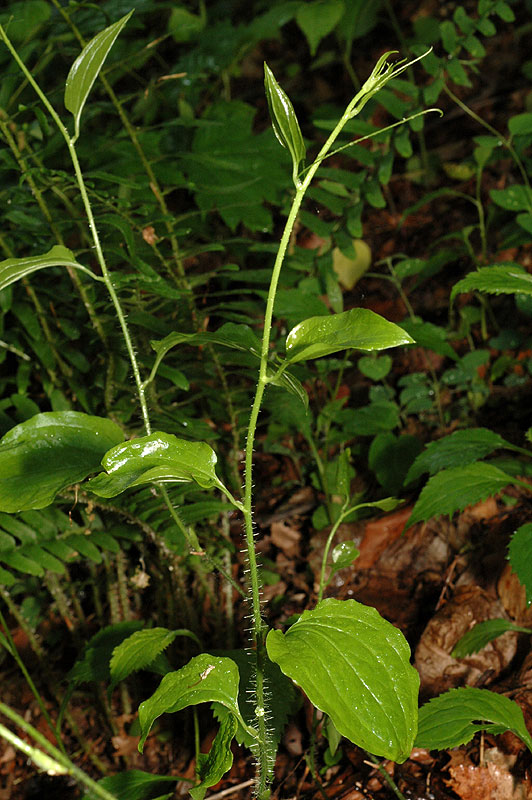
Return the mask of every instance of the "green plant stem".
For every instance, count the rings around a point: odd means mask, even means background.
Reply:
[[[31,758],[36,765],[50,774],[69,774],[77,781],[84,786],[93,794],[103,800],[116,800],[115,796],[99,785],[74,764],[69,758],[48,742],[44,736],[8,706],[0,701],[0,712],[31,736],[34,741],[42,747],[45,753],[37,749],[20,739],[7,728],[0,724],[0,735]]]
[[[400,790],[395,782],[384,767],[382,763],[374,756],[372,754],[368,754],[371,760],[381,775],[385,780],[388,784],[393,792],[399,800],[406,800],[405,796]]]
[[[318,593],[318,604],[322,600],[325,587],[325,575],[330,548],[340,525],[345,518],[353,509],[346,510],[345,505],[338,518],[334,523],[328,536],[323,553],[322,560]]]
[[[151,434],[151,426],[145,396],[145,391],[141,378],[139,368],[125,316],[108,270],[85,184],[74,143],[61,119],[48,99],[37,83],[11,43],[4,30],[0,24],[0,35],[18,65],[54,121],[66,144],[71,159],[80,193],[94,244],[95,251],[105,284],[116,312],[132,368],[145,429],[147,434]]]

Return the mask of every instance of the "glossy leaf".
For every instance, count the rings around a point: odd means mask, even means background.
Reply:
[[[508,631],[514,631],[532,634],[532,630],[518,626],[505,619],[490,619],[478,623],[459,640],[452,650],[451,655],[455,658],[464,658],[479,651],[496,638]]]
[[[106,453],[101,462],[107,474],[101,473],[87,483],[87,488],[99,496],[113,497],[131,487],[150,482],[196,482],[203,488],[220,487],[221,483],[215,474],[216,455],[210,446],[203,442],[190,442],[162,432],[157,432],[150,435],[134,439],[112,448]]]
[[[526,727],[521,708],[512,700],[504,696],[487,690],[470,687],[464,687],[451,690],[431,700],[419,709],[419,727],[415,746],[430,749],[442,749],[453,748],[468,743],[477,731],[482,730],[496,734],[510,730],[516,735],[532,750],[532,739]]]
[[[338,731],[356,744],[377,755],[401,762],[410,755],[417,727],[417,702],[419,676],[410,663],[410,649],[402,633],[379,615],[375,609],[350,600],[327,599],[318,604],[314,610],[304,612],[298,621],[284,634],[278,630],[269,631],[266,642],[268,654],[295,683],[300,686],[314,705],[330,716]]]
[[[39,270],[50,267],[61,266],[69,267],[79,269],[88,274],[97,281],[101,279],[76,261],[72,252],[64,246],[56,245],[47,253],[40,256],[30,256],[22,258],[9,258],[0,262],[0,290],[4,289],[11,284]]]
[[[65,107],[74,115],[75,129],[74,140],[79,137],[80,118],[89,93],[116,39],[134,11],[130,11],[128,14],[96,35],[83,49],[70,69],[66,82],[64,99]]]
[[[50,504],[59,491],[78,482],[99,469],[101,459],[108,449],[124,439],[120,428],[110,420],[73,411],[43,412],[9,430],[0,441],[0,510],[11,513],[28,509],[40,509]]]
[[[522,267],[513,263],[507,263],[482,268],[469,274],[454,285],[451,294],[451,303],[457,294],[466,292],[477,291],[498,295],[503,294],[532,294],[532,275],[528,274]]]
[[[425,472],[433,475],[445,469],[464,466],[484,458],[498,448],[513,447],[497,433],[485,428],[469,428],[465,430],[459,430],[447,436],[429,443],[417,457],[407,473],[405,483],[407,484],[416,480]]]
[[[134,672],[143,669],[151,664],[157,657],[164,650],[172,643],[177,636],[186,636],[192,638],[199,646],[199,640],[194,633],[186,629],[170,630],[160,627],[137,631],[117,646],[113,651],[110,663],[111,688]]]
[[[360,552],[353,541],[344,541],[335,546],[332,552],[332,573],[350,566],[353,562],[360,554]]]
[[[518,528],[513,535],[509,545],[508,556],[513,571],[517,576],[521,584],[525,587],[527,605],[532,604],[532,523],[526,523]]]
[[[189,789],[189,793],[193,800],[203,800],[208,788],[218,783],[226,772],[231,768],[233,761],[233,755],[231,749],[231,743],[235,735],[238,723],[234,715],[230,713],[221,723],[219,730],[214,740],[208,755],[201,757],[199,765],[199,776],[201,780],[201,784]]]
[[[98,786],[110,793],[119,800],[161,800],[161,791],[170,788],[170,784],[175,783],[182,779],[175,775],[153,775],[140,769],[132,769],[119,772],[115,775],[111,775],[98,781]],[[84,794],[82,800],[94,800],[95,794]]]
[[[456,511],[460,511],[502,491],[509,484],[516,483],[527,486],[517,479],[491,464],[480,462],[461,467],[457,467],[444,470],[431,477],[423,489],[408,521],[406,527],[409,527],[417,522],[424,521],[440,515],[452,516]]]
[[[300,183],[298,175],[304,163],[306,152],[305,146],[297,118],[291,102],[284,91],[277,82],[272,72],[266,63],[264,63],[265,85],[265,91],[275,136],[283,147],[287,148],[291,155],[293,167],[293,179],[295,184],[299,189]]]
[[[286,348],[287,360],[291,363],[324,356],[346,349],[354,348],[371,351],[413,343],[413,339],[398,326],[367,309],[356,308],[339,314],[328,316],[312,317],[302,322],[290,331],[286,340]]]
[[[134,769],[122,771],[114,775],[106,777],[98,781],[98,786],[110,793],[118,800],[150,800],[154,799],[161,800],[161,791],[169,789],[171,784],[181,780],[179,776],[169,775],[155,775],[139,770]],[[81,800],[94,800],[95,795],[91,793],[86,793]]]
[[[204,653],[190,660],[185,666],[178,670],[165,675],[155,693],[139,706],[139,720],[142,733],[139,745],[140,752],[142,752],[144,743],[155,720],[164,713],[174,713],[186,707],[206,702],[218,702],[225,706],[240,720],[242,720],[237,702],[239,683],[239,674],[237,665],[229,658],[218,657]]]

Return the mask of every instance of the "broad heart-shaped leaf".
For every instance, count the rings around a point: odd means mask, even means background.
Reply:
[[[235,735],[238,723],[234,715],[230,714],[223,720],[207,756],[202,756],[199,766],[199,775],[202,783],[188,790],[193,800],[203,800],[207,789],[219,782],[225,773],[231,768],[233,761],[233,755],[231,749],[231,742]]]
[[[242,722],[242,718],[237,703],[239,683],[239,674],[237,665],[229,658],[218,657],[207,654],[202,654],[191,659],[185,666],[178,670],[165,675],[155,693],[139,706],[139,720],[142,734],[139,744],[140,753],[155,719],[164,713],[174,713],[186,707],[206,702],[218,702],[225,706]]]
[[[130,11],[128,14],[96,35],[84,48],[70,69],[66,82],[64,100],[65,108],[73,114],[75,125],[75,140],[79,135],[80,118],[89,93],[117,37],[134,11]]]
[[[82,270],[96,280],[102,280],[90,270],[76,262],[74,255],[70,250],[63,246],[59,245],[55,245],[46,254],[39,256],[30,256],[22,258],[9,258],[0,262],[0,290],[36,271],[49,267],[62,266],[76,268]]]
[[[509,559],[512,569],[517,576],[520,582],[525,588],[527,605],[532,604],[532,523],[526,523],[518,528],[513,535],[509,545],[508,554]]]
[[[353,348],[370,351],[414,343],[414,341],[403,329],[368,309],[356,308],[345,312],[329,316],[312,317],[300,323],[289,332],[286,341],[286,350],[287,360],[292,363],[328,355],[346,349]]]
[[[179,635],[191,637],[199,646],[199,640],[194,633],[186,629],[170,630],[160,627],[137,631],[119,644],[113,651],[110,663],[111,689],[115,687],[118,682],[126,678],[133,672],[143,669],[151,664],[174,640]]]
[[[215,473],[216,455],[210,446],[203,442],[190,442],[162,432],[156,432],[146,436],[134,439],[112,448],[106,453],[101,462],[107,474],[101,473],[87,483],[85,487],[99,496],[113,497],[130,487],[152,482],[197,482],[203,489],[222,485]]]
[[[509,263],[483,267],[474,272],[470,273],[464,278],[455,284],[451,293],[451,304],[457,294],[466,292],[477,291],[498,295],[503,294],[532,294],[532,275],[528,274],[519,264]]]
[[[457,747],[470,741],[477,731],[484,730],[495,734],[510,730],[520,738],[532,751],[532,739],[526,727],[521,709],[515,701],[488,690],[471,687],[460,687],[449,691],[431,700],[419,709],[419,726],[415,745],[419,747],[430,749],[444,749]]]
[[[136,769],[121,772],[115,775],[109,776],[98,781],[98,786],[104,789],[119,800],[150,800],[154,798],[161,799],[161,791],[170,788],[169,784],[178,782],[181,777],[170,775],[155,775]],[[94,800],[95,795],[91,793],[86,793],[81,800]]]
[[[61,490],[84,479],[89,474],[99,469],[101,459],[108,449],[124,439],[120,428],[110,420],[73,411],[42,412],[9,430],[0,441],[0,510],[11,513],[31,509],[39,509],[49,505]]]
[[[427,471],[432,476],[443,469],[467,465],[485,457],[498,448],[512,448],[511,444],[507,442],[499,435],[486,428],[469,428],[465,430],[458,430],[448,436],[434,441],[427,445],[423,452],[418,455],[408,472],[405,480],[405,484],[411,483]]]
[[[301,688],[316,707],[329,715],[338,731],[356,744],[373,753],[401,763],[410,755],[417,728],[417,703],[419,675],[410,664],[410,649],[402,633],[379,615],[376,609],[365,606],[353,600],[342,601],[330,598],[319,603],[314,610],[304,612],[298,621],[284,634],[278,630],[269,631],[266,642],[268,656]]]
[[[274,132],[280,144],[289,150],[293,165],[293,179],[297,189],[301,185],[297,175],[304,163],[306,152],[305,146],[297,118],[291,102],[284,91],[277,82],[272,72],[266,63],[264,63],[265,91]]]
[[[526,484],[491,464],[480,462],[461,467],[457,467],[444,470],[431,477],[423,489],[407,523],[406,528],[418,522],[427,520],[439,515],[446,515],[450,516],[454,513],[484,500],[489,496],[495,495],[511,483],[516,483],[531,488]]]
[[[490,619],[478,623],[459,640],[452,650],[451,655],[455,658],[464,658],[482,649],[493,640],[509,630],[531,634],[532,630],[518,626],[505,619]]]

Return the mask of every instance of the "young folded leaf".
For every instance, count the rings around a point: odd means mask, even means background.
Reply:
[[[312,317],[300,323],[290,331],[286,340],[287,362],[292,363],[325,356],[341,350],[353,348],[370,351],[414,343],[413,339],[400,327],[368,309],[356,308],[336,315]]]
[[[38,256],[29,256],[21,258],[9,258],[0,262],[0,290],[38,270],[49,267],[61,266],[70,267],[82,270],[96,280],[102,280],[90,270],[76,262],[74,255],[70,250],[63,246],[59,245],[55,245],[45,254]]]
[[[75,123],[75,133],[73,141],[79,137],[80,120],[83,109],[89,93],[103,65],[108,54],[121,31],[133,13],[133,9],[118,21],[97,34],[84,48],[72,66],[67,78],[64,99],[65,107],[73,114]]]
[[[219,730],[214,740],[208,755],[200,754],[199,769],[200,784],[188,790],[192,800],[203,800],[208,788],[218,783],[226,772],[231,768],[233,761],[233,754],[231,750],[231,743],[235,735],[238,723],[234,715],[230,713],[222,722]]]
[[[281,145],[289,150],[293,165],[293,178],[296,189],[302,186],[298,176],[304,165],[306,150],[297,118],[291,102],[287,95],[277,82],[272,72],[266,63],[264,63],[265,83],[265,90],[274,132]]]

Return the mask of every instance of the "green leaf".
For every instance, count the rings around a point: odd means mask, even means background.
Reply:
[[[60,245],[56,245],[47,253],[40,256],[30,256],[22,258],[9,258],[0,262],[0,291],[4,289],[11,284],[27,276],[36,271],[49,267],[62,266],[80,269],[96,280],[102,280],[90,270],[76,262],[75,258],[71,251],[65,247]]]
[[[230,713],[222,722],[207,757],[202,759],[200,763],[199,776],[201,780],[201,784],[189,789],[190,796],[195,800],[203,800],[207,789],[219,782],[225,773],[231,768],[233,761],[233,755],[231,749],[231,743],[236,733],[238,722],[234,715]]]
[[[495,204],[507,210],[514,211],[530,211],[532,207],[532,191],[524,185],[516,184],[501,190],[490,190],[490,196]]]
[[[532,523],[526,523],[518,528],[513,535],[510,542],[508,552],[508,557],[513,571],[517,576],[521,584],[525,587],[527,605],[532,604]]]
[[[103,456],[109,448],[123,440],[123,434],[120,428],[110,420],[73,411],[41,413],[9,430],[0,441],[0,510],[10,513],[28,509],[39,509],[49,505],[61,490],[84,479],[89,474],[98,470]]]
[[[113,497],[131,487],[152,482],[197,482],[203,489],[222,485],[215,473],[216,455],[210,446],[203,442],[191,442],[163,432],[156,432],[149,435],[131,440],[112,448],[106,454],[100,462],[108,474],[101,473],[87,483],[86,488],[102,497]]]
[[[278,630],[270,630],[266,642],[268,654],[295,683],[300,686],[314,705],[330,716],[339,733],[370,752],[402,763],[410,754],[417,727],[417,702],[419,676],[409,662],[410,649],[402,633],[379,615],[376,609],[365,606],[353,600],[342,601],[330,598],[319,603],[314,610],[304,612],[298,621],[284,634]]]
[[[397,437],[390,431],[378,433],[370,446],[368,456],[368,464],[385,490],[391,494],[398,494],[402,487],[409,466],[420,452],[422,445],[417,437],[406,434]]]
[[[293,167],[293,179],[297,189],[301,186],[298,175],[304,163],[306,152],[305,146],[297,118],[291,102],[284,91],[277,82],[271,70],[265,61],[264,65],[265,83],[265,91],[273,127],[275,135],[282,146],[287,148],[291,155]]]
[[[470,741],[476,732],[482,730],[496,734],[509,730],[520,738],[532,751],[532,739],[526,727],[521,709],[513,700],[488,690],[469,687],[460,687],[449,691],[431,700],[420,709],[418,734],[415,742],[416,746],[429,749],[444,749],[457,747]]]
[[[186,707],[206,702],[218,702],[226,707],[242,722],[242,718],[237,703],[239,683],[239,674],[237,665],[229,658],[218,657],[204,653],[192,659],[182,668],[164,676],[156,692],[139,706],[139,719],[142,735],[139,744],[139,751],[142,752],[144,743],[155,720],[164,713],[174,713]]]
[[[478,623],[459,640],[452,650],[451,655],[455,658],[464,658],[483,649],[486,645],[499,636],[509,630],[532,634],[532,630],[515,625],[509,621],[501,618],[502,619],[490,619]]]
[[[353,541],[344,541],[335,546],[332,553],[331,577],[334,572],[350,566],[353,562],[360,554],[360,552]]]
[[[445,329],[432,323],[417,320],[405,320],[398,324],[413,338],[416,344],[429,349],[440,355],[448,357],[456,361],[459,357],[451,346],[447,340],[447,335]]]
[[[312,0],[314,1],[302,3],[299,8],[296,15],[296,20],[298,24],[305,36],[309,45],[311,56],[314,56],[320,41],[332,31],[343,16],[345,8],[343,0]]]
[[[86,643],[82,657],[78,659],[68,674],[68,680],[76,684],[95,681],[96,682],[109,680],[110,674],[109,664],[114,649],[132,634],[142,628],[144,624],[141,620],[135,620],[118,623],[105,627],[96,634]]]
[[[515,478],[490,464],[480,462],[461,467],[446,469],[431,477],[423,489],[407,523],[407,528],[417,522],[424,521],[440,515],[452,516],[455,512],[482,501],[488,497],[496,494],[510,484],[517,483],[528,486]]]
[[[105,777],[98,782],[98,786],[115,796],[119,800],[149,800],[160,797],[160,792],[166,788],[169,783],[174,783],[182,779],[177,776],[155,775],[139,770],[127,770],[112,776]],[[94,793],[86,793],[81,800],[94,800]]]
[[[186,9],[181,7],[176,7],[172,9],[168,23],[168,31],[174,40],[179,43],[188,42],[197,38],[205,26],[205,20],[200,16],[192,13]]]
[[[532,294],[532,275],[528,274],[523,268],[516,264],[511,263],[499,264],[482,268],[469,274],[455,284],[452,290],[450,299],[452,303],[457,294],[465,292],[478,291],[496,295],[503,294]]]
[[[199,640],[196,635],[190,631],[185,629],[170,630],[161,627],[157,627],[134,632],[128,639],[122,642],[114,649],[110,663],[111,689],[120,681],[125,679],[134,672],[145,668],[151,664],[159,654],[169,646],[177,636],[181,635],[190,637],[200,646]]]
[[[378,358],[376,358],[369,356],[363,356],[358,360],[357,365],[362,374],[374,381],[379,381],[386,377],[389,373],[392,366],[392,357],[385,355]]]
[[[9,3],[9,6],[5,6],[7,13],[4,12],[8,20],[8,31],[10,39],[14,42],[21,43],[35,35],[42,24],[48,20],[51,14],[51,9],[48,3],[43,0],[24,0],[21,2]]]
[[[413,339],[398,326],[367,309],[357,308],[335,315],[312,317],[300,323],[290,331],[286,340],[286,348],[287,360],[291,363],[324,356],[346,349],[354,348],[371,351],[413,343]]]
[[[152,340],[150,344],[156,353],[156,359],[149,380],[153,380],[162,360],[169,351],[180,344],[196,345],[215,344],[250,353],[257,358],[260,358],[260,342],[249,326],[242,324],[229,323],[224,324],[216,332],[204,332],[192,334],[181,333],[176,331],[169,334],[162,340]]]
[[[486,428],[469,428],[465,430],[459,430],[447,436],[429,443],[423,452],[419,454],[407,473],[405,484],[415,481],[425,472],[434,475],[444,469],[455,467],[461,467],[482,459],[498,448],[509,448],[513,446],[499,435]]]
[[[75,125],[75,133],[74,140],[79,137],[80,118],[89,93],[116,39],[134,11],[130,11],[128,14],[96,35],[84,48],[70,69],[66,82],[64,100],[65,108],[73,114]]]
[[[521,113],[510,118],[508,125],[509,130],[512,135],[526,135],[532,133],[532,112]]]

